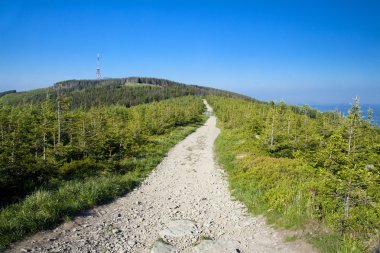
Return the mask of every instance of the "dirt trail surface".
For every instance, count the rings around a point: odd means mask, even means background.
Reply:
[[[244,206],[231,198],[225,173],[217,165],[214,160],[213,144],[220,131],[216,126],[216,119],[213,115],[205,122],[207,123],[174,147],[167,156],[142,184],[132,192],[107,205],[96,207],[83,215],[61,225],[54,230],[41,232],[13,246],[8,252],[149,252],[153,253],[176,252],[212,252],[216,253],[229,252],[313,252],[312,248],[307,244],[301,241],[285,243],[283,232],[276,231],[265,224],[263,217],[251,217]],[[205,101],[209,112],[213,111]]]

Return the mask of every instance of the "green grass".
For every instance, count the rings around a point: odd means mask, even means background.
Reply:
[[[149,152],[141,159],[134,162],[135,170],[124,175],[115,175],[104,177],[87,178],[83,180],[68,181],[63,183],[55,190],[47,190],[41,189],[31,194],[19,203],[8,206],[0,210],[0,251],[5,250],[11,243],[21,239],[26,236],[44,229],[50,228],[76,215],[80,211],[90,208],[128,193],[140,183],[162,159],[167,152],[177,143],[197,128],[206,118],[204,117],[202,122],[183,127],[179,127],[167,134],[159,136],[152,136],[151,141],[147,149]]]
[[[329,253],[360,253],[364,251],[360,245],[352,240],[347,238],[345,238],[342,240],[341,236],[336,235],[332,234],[319,234],[309,239],[309,242],[313,244],[320,252]]]
[[[300,238],[296,235],[292,235],[294,236],[289,236],[285,237],[284,242],[292,242],[297,240],[298,239]]]
[[[40,230],[48,228],[58,223],[65,217],[75,215],[78,211],[89,208],[108,200],[122,195],[131,190],[138,184],[140,180],[137,173],[130,173],[122,176],[115,176],[104,178],[91,178],[81,182],[77,181],[65,182],[57,191],[49,192],[51,191],[40,190],[30,195],[20,203],[9,206],[1,210],[0,215],[0,246],[2,250],[11,242],[21,238],[25,235],[36,232]]]

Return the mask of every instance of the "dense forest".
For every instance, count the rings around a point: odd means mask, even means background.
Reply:
[[[231,188],[236,197],[243,201],[253,213],[265,213],[270,221],[285,227],[303,228],[308,233],[313,235],[312,239],[322,252],[355,252],[370,251],[379,243],[380,230],[380,129],[371,122],[372,111],[368,113],[368,118],[362,118],[359,101],[355,100],[346,118],[336,112],[321,113],[306,106],[301,107],[289,106],[284,103],[264,103],[212,96],[207,98],[216,113],[222,132],[217,141],[217,152],[222,163],[228,171]]]

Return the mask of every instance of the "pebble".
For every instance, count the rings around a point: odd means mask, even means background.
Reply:
[[[117,229],[112,229],[112,232],[115,234],[121,233],[122,231],[120,229],[116,228]]]
[[[130,240],[126,243],[130,246],[134,246],[136,243],[137,242],[133,241]]]
[[[153,246],[151,252],[152,253],[174,253],[179,251],[173,246],[169,244],[161,242],[162,241],[156,241]]]

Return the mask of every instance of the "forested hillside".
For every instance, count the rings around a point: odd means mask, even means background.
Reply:
[[[70,97],[70,104],[71,108],[80,108],[78,107],[88,108],[92,106],[118,105],[131,106],[176,97],[191,95],[201,96],[210,95],[215,95],[240,98],[251,100],[252,98],[226,91],[217,89],[193,85],[187,85],[163,79],[130,77],[130,78],[107,79],[95,80],[70,80],[56,83],[53,87],[33,90],[25,92],[6,94],[0,98],[0,105],[15,105],[33,103],[39,103],[45,101],[48,96],[51,101],[55,101],[60,95]]]
[[[370,116],[364,120],[361,116],[359,101],[355,100],[348,116],[344,117],[337,113],[320,113],[307,107],[288,106],[284,103],[271,103],[267,104],[213,96],[206,99],[214,107],[222,132],[217,141],[217,152],[223,165],[227,169],[233,194],[247,205],[252,212],[266,214],[270,222],[287,227],[302,228],[311,235],[312,239],[322,252],[353,252],[370,251],[378,244],[380,236],[380,129],[372,123]]]

